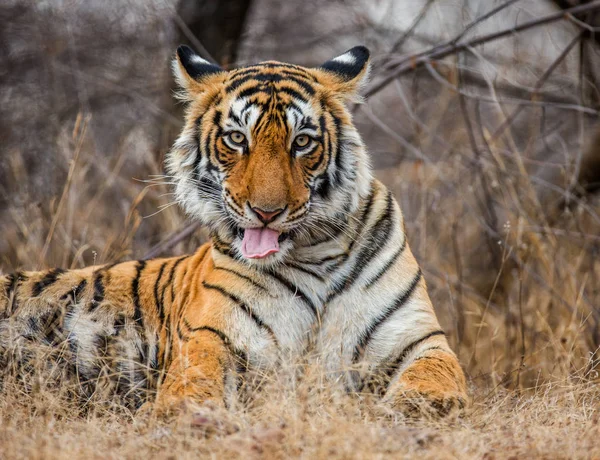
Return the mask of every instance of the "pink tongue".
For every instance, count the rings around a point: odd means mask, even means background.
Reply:
[[[262,227],[264,228],[253,228],[245,229],[242,244],[242,253],[245,258],[262,258],[274,253],[279,252],[279,245],[278,240],[279,236],[279,232],[268,228]]]

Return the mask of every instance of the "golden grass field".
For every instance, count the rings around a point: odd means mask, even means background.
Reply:
[[[251,405],[230,410],[206,407],[167,422],[93,404],[84,412],[67,395],[66,388],[47,390],[42,383],[27,395],[10,385],[4,388],[0,404],[0,458],[241,458],[502,458],[600,458],[600,415],[598,411],[599,390],[596,383],[567,380],[540,385],[535,389],[524,391],[473,387],[473,403],[463,419],[444,421],[406,421],[357,396],[333,394],[314,376],[310,376],[293,388],[281,386],[280,378],[267,382],[262,392]]]

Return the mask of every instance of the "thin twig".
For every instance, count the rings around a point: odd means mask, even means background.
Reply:
[[[200,222],[195,221],[188,224],[183,228],[173,233],[151,248],[142,258],[144,260],[150,259],[158,256],[166,252],[191,235],[200,228]]]
[[[553,62],[538,80],[532,93],[532,98],[536,97],[538,92],[554,71],[566,57],[576,44],[579,43],[585,32],[581,31],[567,46]],[[510,126],[523,109],[525,105],[520,105],[510,114],[492,135],[490,139],[491,142],[498,138],[508,126]]]
[[[466,26],[463,31],[459,34],[452,40],[449,42],[455,44],[463,38],[469,31],[489,18],[493,16],[504,9],[520,0],[509,0],[502,4],[477,18]]]
[[[79,113],[76,120],[73,132],[73,139],[76,140],[76,144],[74,154],[69,166],[69,170],[67,174],[67,178],[60,198],[41,252],[39,258],[39,264],[43,264],[48,251],[63,207],[68,193],[71,187],[74,173],[77,166],[77,162],[81,152],[91,117],[89,114],[84,117]]]
[[[199,53],[202,57],[216,64],[217,62],[200,41],[194,34],[176,11],[174,11],[173,17],[177,25],[181,30],[185,36]]]
[[[389,73],[377,82],[372,83],[363,95],[368,98],[380,91],[396,78],[401,75],[422,66],[428,61],[439,59],[468,49],[486,43],[501,39],[521,31],[547,24],[561,20],[567,19],[572,15],[584,12],[598,10],[600,9],[600,0],[597,0],[590,3],[578,6],[517,25],[513,27],[471,39],[461,43],[454,43],[452,40],[436,46],[425,51],[404,57],[390,65],[396,68],[391,69]]]
[[[391,54],[395,52],[402,47],[405,42],[412,34],[416,28],[421,22],[427,13],[429,9],[435,0],[428,0],[427,2],[413,21],[409,27],[392,46],[389,53]]]
[[[461,92],[461,85],[463,82],[463,76],[459,68],[457,76],[458,77],[457,88],[459,95],[459,103],[472,151],[475,157],[475,167],[479,174],[485,202],[479,200],[480,210],[489,226],[498,232],[498,218],[496,212],[488,179],[483,168],[483,163],[480,149],[478,147],[474,132],[473,124],[470,117],[465,96]],[[498,248],[493,244],[493,239],[488,237],[486,240],[495,263],[498,263]]]
[[[432,62],[425,61],[424,66],[432,78],[443,86],[456,93],[471,99],[475,99],[482,102],[498,103],[523,106],[544,107],[549,107],[557,109],[561,109],[593,115],[597,115],[600,113],[598,110],[578,104],[574,104],[559,102],[536,100],[534,98],[530,99],[514,98],[510,97],[506,98],[492,97],[465,91],[464,89],[460,89],[444,78],[434,66]],[[534,90],[530,94],[534,95],[539,93]],[[442,62],[438,60],[435,64]],[[462,70],[460,66],[455,67]]]

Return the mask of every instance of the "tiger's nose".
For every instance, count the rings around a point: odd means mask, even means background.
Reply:
[[[252,210],[257,216],[262,223],[266,225],[276,219],[286,208],[281,208],[273,210],[266,210],[256,207],[251,207]]]

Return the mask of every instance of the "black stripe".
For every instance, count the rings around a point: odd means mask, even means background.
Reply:
[[[186,328],[190,332],[196,332],[204,330],[211,332],[218,336],[222,340],[225,345],[229,347],[232,343],[225,333],[215,328],[209,326],[205,326],[193,327],[186,318],[182,318],[182,322]]]
[[[240,125],[242,124],[240,118],[234,113],[232,108],[231,107],[228,113],[228,117],[233,120],[236,124]]]
[[[348,290],[358,279],[363,271],[379,253],[387,243],[392,229],[394,216],[393,199],[391,192],[388,192],[386,209],[382,215],[380,215],[376,223],[370,228],[368,237],[370,242],[361,248],[356,257],[352,271],[342,280],[333,286],[327,300],[329,302],[342,293]],[[370,211],[372,201],[368,201],[365,213]],[[363,226],[368,219],[360,221]]]
[[[240,86],[248,81],[252,80],[259,73],[255,72],[248,72],[247,74],[239,76],[235,76],[225,88],[225,93],[228,94],[234,91],[240,87]]]
[[[381,363],[372,374],[371,382],[367,382],[372,388],[372,391],[377,384],[381,385],[381,389],[385,390],[391,381],[393,377],[408,355],[418,346],[429,339],[433,337],[445,334],[441,329],[430,333],[414,341],[403,349],[401,353],[394,359],[385,359],[382,365]],[[431,347],[424,351],[440,349],[439,347]]]
[[[193,167],[193,172],[198,180],[200,176],[200,171],[199,167],[201,162],[202,156],[202,151],[200,146],[201,132],[201,126],[204,113],[197,118],[195,126],[196,126],[196,131],[195,135],[197,152]]]
[[[201,326],[192,329],[194,332],[202,330],[210,332],[218,336],[229,350],[233,354],[237,361],[236,365],[237,364],[244,367],[241,369],[237,369],[238,372],[243,372],[247,370],[248,364],[248,359],[247,355],[244,351],[234,347],[231,341],[226,334],[218,329],[208,326]]]
[[[320,177],[321,181],[314,191],[325,200],[328,200],[331,190],[331,183],[329,173],[329,168],[333,154],[331,140],[331,135],[327,129],[326,124],[325,116],[321,115],[319,119],[319,123],[324,142],[324,149],[327,155],[327,163],[324,169],[324,174]],[[321,101],[321,108],[325,111],[323,101]]]
[[[305,79],[312,82],[316,83],[318,82],[317,78],[305,72],[299,72],[295,70],[284,69],[280,70],[283,75],[290,76],[295,76],[299,78],[300,79]],[[301,70],[300,68],[296,67],[297,70]]]
[[[6,281],[8,282],[5,286],[5,295],[8,300],[11,297],[12,293],[15,288],[18,279],[18,275],[16,274],[11,274],[6,277]]]
[[[191,332],[206,331],[212,333],[218,337],[233,356],[235,360],[236,372],[241,374],[247,371],[249,362],[247,355],[244,351],[239,349],[234,346],[228,336],[220,330],[209,326],[192,327],[184,317],[183,322],[186,328]],[[227,369],[223,365],[223,380],[225,383]],[[238,382],[238,387],[240,386]]]
[[[225,255],[230,255],[232,250],[231,245],[223,241],[220,237],[217,231],[213,232],[212,232],[210,236],[213,241],[213,246],[221,253]]]
[[[410,344],[404,348],[404,349],[397,358],[390,363],[390,360],[385,360],[391,364],[381,366],[382,370],[384,367],[386,371],[391,376],[397,370],[408,355],[410,353],[419,345],[432,337],[446,334],[442,330],[438,330],[430,333],[414,341]]]
[[[326,280],[321,275],[311,270],[294,263],[288,262],[287,261],[286,266],[300,271],[304,273],[314,277],[318,279],[319,281],[323,282]]]
[[[48,287],[55,283],[60,275],[66,271],[62,269],[59,268],[48,271],[41,280],[35,283],[32,289],[32,297],[37,297]]]
[[[211,148],[213,145],[211,139],[212,131],[208,131],[205,136],[204,139],[204,153],[208,160],[207,166],[217,168],[211,163],[213,159],[212,158],[212,148]]]
[[[313,86],[300,76],[294,73],[286,72],[281,74],[271,73],[264,73],[254,71],[256,72],[249,72],[244,75],[236,75],[231,81],[229,85],[225,87],[225,92],[229,93],[237,89],[246,82],[254,80],[260,82],[275,82],[288,81],[293,82],[301,86],[306,93],[312,96],[315,92]]]
[[[158,358],[159,350],[159,345],[156,341],[153,347],[151,356],[150,361],[150,365],[152,371],[154,371],[148,374],[154,378],[156,378],[155,370],[156,371],[157,371],[159,367],[159,356]]]
[[[309,102],[308,101],[306,97],[305,97],[297,91],[290,87],[286,86],[281,86],[277,88],[276,89],[278,93],[284,93],[290,96],[295,99],[300,100],[305,103]]]
[[[400,256],[404,251],[406,247],[407,243],[407,237],[404,233],[404,239],[401,245],[390,259],[380,271],[371,279],[366,282],[367,290],[371,287],[392,267]]]
[[[181,329],[180,324],[177,324],[176,328],[179,340],[183,342],[185,342],[189,341],[189,337],[185,335]]]
[[[104,300],[105,292],[103,281],[103,273],[101,272],[96,274],[94,278],[93,285],[93,297],[90,303],[89,307],[89,311],[92,311],[96,309],[100,303]]]
[[[164,320],[164,303],[165,293],[168,287],[171,286],[171,303],[174,298],[174,294],[173,283],[176,270],[179,264],[184,260],[190,256],[185,255],[181,257],[175,261],[170,271],[169,277],[166,283],[164,284],[161,296],[161,300],[160,304],[163,309],[159,312],[161,323],[162,324]]]
[[[165,261],[160,267],[154,286],[154,297],[158,316],[159,316],[160,323],[162,326],[162,322],[164,315],[164,308],[161,301],[159,297],[159,287],[162,276],[165,268],[169,261]]]
[[[357,237],[351,240],[349,245],[348,252],[349,254],[353,248],[357,238],[359,237],[368,221],[369,220],[375,197],[375,188],[373,184],[371,184],[370,192],[365,205],[358,222]]]
[[[238,69],[236,69],[231,71],[230,74],[231,81],[233,81],[238,78],[249,74],[256,73],[260,72],[260,67],[256,65],[253,65]]]
[[[80,297],[82,291],[84,290],[87,285],[87,281],[88,280],[84,279],[73,289],[69,290],[69,291],[62,295],[60,299],[63,300],[70,299],[71,304],[72,303],[77,303],[79,300],[79,295]]]
[[[286,80],[292,81],[302,87],[305,92],[312,97],[315,93],[315,89],[311,84],[304,80],[295,76],[289,74],[287,75],[286,76]]]
[[[285,286],[291,293],[302,300],[310,309],[315,317],[318,318],[319,314],[317,308],[311,300],[301,289],[285,278],[280,274],[271,269],[264,272],[276,279],[280,284]]]
[[[305,260],[299,260],[298,262],[303,264],[312,265],[320,265],[324,264],[328,262],[335,261],[347,255],[346,253],[342,253],[338,254],[325,257],[324,258],[313,261]]]
[[[335,126],[336,132],[336,146],[335,163],[336,167],[333,179],[333,186],[340,186],[340,177],[345,168],[344,167],[342,155],[342,124],[341,120],[333,114],[334,113],[329,112],[333,120]]]
[[[136,268],[136,274],[132,281],[131,289],[134,306],[134,315],[133,319],[136,322],[140,329],[144,330],[144,324],[142,312],[140,303],[139,294],[139,284],[142,272],[146,265],[146,261],[138,261]]]
[[[63,311],[59,308],[55,308],[52,312],[44,315],[40,319],[41,327],[41,331],[44,335],[43,339],[47,345],[56,345],[64,340],[63,333]]]
[[[410,298],[414,292],[422,276],[421,268],[419,268],[409,287],[380,315],[373,320],[363,333],[354,351],[353,358],[353,362],[357,362],[363,351],[367,348],[368,344],[379,328],[401,308]]]
[[[265,330],[271,337],[276,344],[278,344],[277,339],[271,327],[264,323],[261,318],[256,315],[250,307],[243,302],[236,296],[220,286],[208,283],[205,281],[201,282],[205,288],[210,290],[214,290],[218,292],[235,303],[239,307],[255,322],[258,327]]]
[[[310,235],[312,239],[310,244],[302,247],[313,247],[330,241],[338,238],[347,224],[347,221],[340,222],[340,224],[334,224],[333,222],[321,220],[319,219],[314,222],[313,229],[309,229]]]
[[[189,323],[187,319],[183,318],[183,323],[189,332],[207,331],[212,333],[218,336],[227,348],[236,356],[244,361],[247,361],[246,353],[242,350],[240,350],[234,347],[232,342],[226,334],[220,330],[216,328],[209,326],[202,326],[194,327]]]
[[[250,277],[238,272],[235,270],[219,266],[215,266],[215,270],[221,270],[226,272],[231,273],[240,278],[245,280],[251,284],[255,287],[265,292],[268,292],[268,289],[260,284]]]
[[[267,94],[267,93],[263,88],[255,86],[251,86],[251,87],[245,89],[238,94],[238,98],[241,99],[247,97],[249,97],[261,92]]]
[[[17,293],[16,291],[20,283],[24,279],[24,275],[20,272],[10,275],[6,278],[9,281],[8,286],[6,289],[7,304],[6,317],[10,316],[14,311],[18,305]]]
[[[314,162],[314,164],[310,165],[306,164],[306,168],[310,173],[314,173],[316,171],[320,168],[322,163],[325,156],[325,150],[321,148],[321,151],[318,157]],[[311,151],[302,152],[303,155],[307,157],[309,156],[313,156],[316,151],[320,146],[320,144],[315,144],[315,146]],[[296,152],[292,150],[293,157],[296,158]]]

